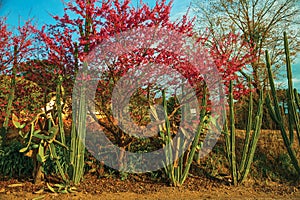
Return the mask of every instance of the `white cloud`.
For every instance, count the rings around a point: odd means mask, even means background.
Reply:
[[[293,83],[300,83],[300,79],[298,78],[294,78],[292,79]]]

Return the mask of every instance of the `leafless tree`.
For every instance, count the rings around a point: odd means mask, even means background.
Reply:
[[[246,41],[252,41],[257,61],[251,65],[255,87],[260,88],[266,85],[267,81],[267,75],[265,66],[264,51],[268,50],[270,54],[272,63],[276,68],[275,73],[279,71],[280,67],[284,65],[283,31],[288,32],[291,54],[291,58],[295,59],[297,53],[299,53],[300,45],[300,17],[299,13],[300,9],[300,0],[209,0],[194,0],[192,7],[197,16],[199,30],[208,27],[211,33],[212,42],[217,41],[219,34],[231,32],[240,33]]]

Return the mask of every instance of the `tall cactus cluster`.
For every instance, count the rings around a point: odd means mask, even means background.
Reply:
[[[258,140],[261,128],[263,115],[263,103],[264,105],[263,96],[263,91],[261,90],[259,94],[258,109],[254,119],[254,124],[253,121],[253,93],[251,87],[251,79],[247,76],[250,92],[249,96],[247,124],[244,142],[244,146],[242,152],[242,156],[239,162],[236,156],[236,140],[235,117],[234,107],[233,88],[233,81],[230,82],[229,91],[229,120],[226,120],[224,126],[224,131],[227,156],[229,161],[232,180],[232,184],[236,185],[243,182],[246,178],[250,170],[251,163],[252,163]]]
[[[86,91],[87,91],[85,80],[80,81],[79,87],[74,88],[73,95],[73,107],[72,120],[71,141],[70,162],[72,174],[71,173],[72,180],[77,186],[83,177],[84,173],[84,162],[85,146],[86,126],[87,106]],[[87,67],[85,62],[83,67]],[[83,76],[85,76],[85,72],[83,72]]]
[[[80,81],[78,79],[79,83],[74,89],[73,94],[73,106],[72,120],[71,141],[70,161],[71,169],[71,175],[73,183],[77,185],[83,177],[84,173],[84,162],[85,146],[86,128],[87,106],[87,85],[84,79]],[[80,32],[80,36],[88,40],[92,31],[92,18],[90,13],[85,19],[85,30]],[[80,72],[80,76],[85,77],[87,76],[87,72],[88,66],[87,62],[83,62],[82,68],[84,69]],[[78,47],[75,42],[75,52],[74,57],[77,64],[76,68],[78,69],[79,58],[78,57]],[[89,43],[84,44],[84,52],[88,53],[90,49]],[[91,5],[91,1],[86,1],[86,9]],[[80,29],[83,30],[82,24]]]
[[[286,60],[286,66],[288,85],[287,93],[288,105],[287,109],[288,121],[288,129],[285,128],[284,124],[284,120],[285,116],[280,111],[280,107],[276,91],[272,72],[270,59],[268,51],[266,51],[266,60],[269,78],[270,87],[271,93],[271,98],[268,93],[266,100],[269,110],[271,116],[274,121],[279,127],[286,147],[289,155],[291,159],[292,163],[298,174],[300,174],[300,169],[299,164],[293,144],[295,143],[295,139],[294,134],[296,132],[298,140],[300,144],[300,138],[299,134],[300,130],[299,115],[300,109],[299,98],[297,90],[293,88],[292,72],[288,41],[286,32],[284,34],[284,44]]]

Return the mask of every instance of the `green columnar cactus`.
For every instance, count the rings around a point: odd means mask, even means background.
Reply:
[[[64,93],[62,85],[63,79],[61,75],[59,75],[58,80],[57,86],[56,89],[56,102],[57,112],[58,122],[60,134],[61,142],[65,145],[66,145],[64,129],[63,121],[62,116],[62,109],[61,100],[63,99]]]
[[[253,93],[251,87],[251,80],[249,76],[246,76],[249,84],[250,94],[249,93],[248,115],[246,133],[242,155],[241,161],[239,162],[236,157],[236,152],[235,141],[236,137],[235,122],[234,104],[233,93],[233,84],[231,80],[229,90],[229,122],[230,126],[228,129],[227,121],[225,122],[224,127],[225,142],[227,153],[227,157],[229,161],[230,165],[230,169],[232,178],[232,184],[237,185],[245,181],[250,169],[253,159],[256,148],[259,135],[261,129],[263,113],[263,92],[261,89],[259,96],[258,109],[255,117],[254,126],[252,121],[253,113]]]
[[[86,96],[86,89],[84,81],[82,81],[82,83],[80,87],[75,89],[79,90],[75,94],[78,95],[77,100],[74,107],[73,114],[72,128],[71,135],[71,156],[70,154],[71,161],[71,165],[73,170],[72,173],[72,179],[74,183],[75,184],[79,184],[83,176],[84,172],[84,160],[85,146],[86,124],[87,107]],[[76,109],[77,105],[79,107]]]
[[[63,119],[62,105],[61,104],[62,100],[64,100],[64,89],[62,85],[63,81],[63,77],[60,75],[59,74],[56,90],[56,99],[57,115],[59,131],[60,135],[60,139],[61,143],[65,146],[67,146],[65,136],[64,126]],[[66,158],[68,158],[68,153],[66,149],[64,147],[63,152],[63,156]],[[66,164],[64,171],[67,171],[67,167],[68,167]],[[55,162],[59,162],[58,160]],[[51,149],[51,144],[50,147]],[[63,169],[58,169],[61,170]],[[58,166],[60,166],[59,164]]]
[[[14,48],[14,58],[12,72],[11,83],[9,92],[8,101],[6,109],[6,114],[1,132],[0,139],[0,147],[4,144],[7,131],[8,131],[8,127],[10,116],[11,118],[12,107],[13,101],[15,97],[16,77],[17,58],[17,52],[18,54],[17,45],[15,45]]]
[[[300,112],[300,103],[299,96],[298,92],[296,88],[294,88],[295,102],[297,106],[299,114]]]
[[[250,143],[250,135],[252,127],[253,107],[253,96],[251,80],[249,76],[247,77],[248,85],[248,86],[250,90],[249,96],[248,111],[248,117],[246,131],[245,143],[243,148],[243,152],[248,152]],[[243,154],[240,166],[239,171],[244,171],[245,167],[246,160],[247,156],[247,154]]]
[[[87,106],[87,101],[86,94],[87,86],[84,80],[79,84],[81,87],[75,88],[76,100],[72,107],[73,111],[72,120],[71,141],[71,145],[70,164],[72,168],[71,172],[73,184],[79,184],[79,183],[83,177],[84,173],[84,164],[85,144],[86,128]],[[80,25],[80,36],[88,41],[90,35],[92,31],[92,17],[89,13],[85,17],[85,21],[84,28]],[[83,62],[83,68],[81,76],[83,77],[87,77],[88,66],[87,62]],[[75,51],[74,56],[76,63],[76,67],[78,70],[78,47],[75,42]],[[85,43],[83,52],[88,53],[90,50],[90,43]],[[90,1],[86,1],[87,9],[91,3]]]
[[[300,129],[299,116],[297,112],[295,95],[294,94],[293,88],[292,73],[290,56],[289,47],[287,36],[286,32],[284,32],[284,44],[286,59],[287,72],[288,84],[288,91],[287,89],[288,95],[287,94],[288,100],[288,107],[289,127],[289,131],[292,136],[294,133],[294,126],[298,137],[299,145],[300,143],[300,135],[299,137]],[[293,139],[293,137],[289,138],[292,139]]]
[[[237,185],[238,178],[237,175],[237,170],[236,157],[235,138],[235,125],[234,108],[233,89],[233,84],[231,79],[230,83],[229,92],[229,97],[230,117],[230,148],[231,154],[230,159],[231,173],[234,185]]]
[[[282,136],[289,155],[291,159],[292,163],[299,175],[300,171],[299,163],[296,156],[295,150],[293,149],[294,135],[294,129],[295,127],[298,137],[299,141],[299,131],[300,127],[299,120],[299,116],[296,110],[296,105],[299,106],[298,101],[299,103],[298,96],[299,95],[295,95],[295,90],[293,90],[291,63],[289,55],[289,50],[287,36],[284,32],[284,44],[286,59],[287,74],[288,84],[287,96],[288,100],[288,118],[289,128],[288,133],[285,128],[284,123],[284,119],[281,113],[278,98],[276,92],[271,66],[269,55],[267,50],[266,53],[266,60],[267,66],[272,97],[274,98],[272,102],[269,94],[266,99],[270,114],[272,118],[279,127],[281,131]]]
[[[258,140],[260,133],[262,124],[263,112],[263,107],[264,103],[263,98],[263,90],[260,90],[258,106],[258,109],[255,118],[255,122],[253,130],[253,132],[251,140],[245,142],[250,142],[250,149],[245,149],[243,152],[243,157],[245,153],[247,156],[246,160],[246,164],[245,169],[241,169],[240,172],[241,176],[240,178],[240,182],[243,182],[246,178],[250,170],[250,167],[253,160],[254,155],[257,145]],[[248,121],[247,130],[250,130],[252,125],[253,124],[248,122],[251,120],[252,120],[252,114],[250,114],[250,110],[248,116]],[[250,117],[251,115],[251,119]]]

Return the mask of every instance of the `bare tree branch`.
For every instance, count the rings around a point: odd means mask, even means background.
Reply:
[[[213,33],[211,38],[212,42],[216,41],[219,36],[225,33],[232,32],[236,32],[242,34],[246,41],[251,41],[256,49],[257,61],[251,65],[255,82],[258,87],[264,87],[266,79],[265,68],[263,57],[262,55],[265,50],[269,50],[272,64],[279,68],[284,65],[283,47],[282,40],[283,31],[286,31],[289,35],[291,53],[291,58],[294,59],[300,50],[300,32],[299,28],[300,22],[300,11],[299,2],[296,0],[213,0],[205,4],[200,2],[203,0],[194,0],[193,5],[194,11],[198,18],[198,26],[200,30],[208,26],[208,27]]]

